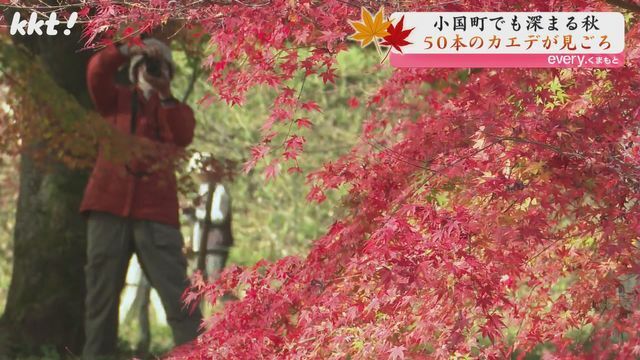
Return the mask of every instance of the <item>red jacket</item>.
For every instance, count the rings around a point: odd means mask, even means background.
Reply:
[[[120,216],[159,222],[179,227],[179,211],[175,171],[172,166],[165,166],[160,169],[148,166],[154,161],[134,159],[129,161],[129,165],[109,160],[101,147],[94,169],[87,185],[81,207],[82,212],[94,210],[106,212]],[[133,89],[116,84],[114,78],[118,68],[128,60],[115,46],[111,46],[94,55],[89,61],[87,75],[89,93],[98,111],[115,129],[115,133],[130,134],[131,118],[131,104]],[[195,122],[192,109],[182,102],[171,106],[162,106],[156,94],[147,100],[136,92],[138,101],[136,136],[151,139],[153,146],[158,146],[160,157],[167,158],[166,148],[173,149],[171,155],[190,144],[193,138]]]

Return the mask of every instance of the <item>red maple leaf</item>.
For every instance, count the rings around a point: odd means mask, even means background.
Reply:
[[[406,37],[407,38],[414,28],[404,30],[403,25],[404,15],[400,20],[395,26],[392,24],[386,29],[389,35],[384,37],[384,41],[380,44],[387,46],[391,46],[397,50],[402,53],[401,47],[408,45],[413,43],[406,41]]]
[[[390,354],[389,359],[392,360],[401,360],[405,359],[404,351],[407,349],[403,346],[396,346],[392,348],[391,348],[389,352]]]
[[[296,125],[297,123],[298,128],[306,127],[311,128],[312,126],[312,122],[307,118],[300,118],[296,120]]]
[[[90,7],[86,6],[79,11],[78,12],[78,16],[82,18],[86,17],[89,13],[90,9]]]
[[[333,68],[329,67],[328,67],[326,71],[320,74],[320,75],[322,78],[324,84],[328,83],[326,82],[334,83],[335,81],[335,71]]]
[[[303,103],[301,106],[301,108],[307,111],[313,111],[322,112],[320,107],[316,102],[312,101],[310,101]]]
[[[278,166],[278,161],[274,160],[266,167],[264,171],[266,181],[267,180],[274,179],[277,175],[279,171]]]

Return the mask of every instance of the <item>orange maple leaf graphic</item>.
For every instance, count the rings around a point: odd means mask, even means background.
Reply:
[[[351,21],[350,23],[356,31],[351,37],[353,39],[361,42],[362,47],[366,46],[377,38],[383,38],[389,35],[387,30],[391,23],[390,21],[384,21],[384,11],[382,7],[373,17],[371,14],[366,8],[362,7],[361,12],[362,22]]]

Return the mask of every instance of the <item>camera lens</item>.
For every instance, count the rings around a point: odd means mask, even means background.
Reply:
[[[157,77],[161,77],[162,75],[162,63],[160,59],[156,58],[149,57],[145,57],[144,62],[146,69],[147,73],[152,76]]]

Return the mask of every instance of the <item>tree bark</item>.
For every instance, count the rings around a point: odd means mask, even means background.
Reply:
[[[87,177],[87,171],[74,171],[48,158],[48,164],[34,161],[33,150],[46,151],[46,142],[26,145],[21,155],[20,185],[15,224],[13,271],[5,310],[0,322],[0,333],[4,333],[4,344],[0,344],[0,358],[17,354],[36,355],[55,349],[61,354],[79,354],[83,341],[84,293],[84,274],[86,231],[85,221],[78,211]],[[81,105],[89,108],[90,104],[86,89],[85,73],[89,52],[80,52],[79,28],[70,36],[13,37],[14,43],[25,45],[34,57],[38,56],[42,61],[49,76],[63,89],[74,96]]]

